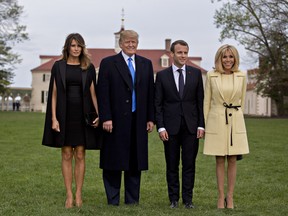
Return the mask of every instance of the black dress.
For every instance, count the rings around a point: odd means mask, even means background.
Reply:
[[[50,147],[61,148],[66,145],[73,146],[84,145],[86,150],[100,149],[102,142],[103,134],[100,126],[96,128],[89,126],[87,126],[84,120],[84,114],[94,112],[96,111],[93,102],[90,87],[92,83],[96,84],[96,73],[94,65],[92,63],[86,70],[81,70],[79,66],[67,65],[66,60],[60,60],[55,62],[52,68],[49,86],[47,105],[43,135],[42,144]],[[52,98],[54,82],[57,88],[56,109],[56,117],[60,126],[60,132],[55,132],[52,128]]]
[[[66,97],[67,104],[66,109],[66,123],[65,146],[70,146],[75,147],[81,145],[85,145],[85,130],[84,132],[85,125],[83,111],[83,104],[82,81],[82,71],[79,65],[71,65],[67,64],[66,69],[66,88],[67,92]]]

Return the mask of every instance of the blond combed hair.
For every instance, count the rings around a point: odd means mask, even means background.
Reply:
[[[231,69],[232,72],[237,72],[239,71],[239,67],[240,61],[239,54],[237,50],[234,46],[226,44],[224,45],[222,45],[217,51],[215,57],[215,69],[217,72],[224,73],[224,67],[223,69],[222,59],[224,55],[227,50],[231,51],[232,54],[234,58],[234,64],[232,68]]]
[[[62,59],[67,61],[69,56],[69,50],[73,39],[77,42],[80,47],[82,48],[80,56],[79,55],[80,66],[82,70],[85,70],[90,66],[91,62],[90,56],[86,47],[85,42],[82,36],[78,33],[70,33],[66,38],[65,43],[62,50]]]
[[[137,39],[137,43],[139,41],[139,37],[138,33],[133,30],[125,30],[120,33],[119,44],[122,43],[123,40],[128,37],[132,37]]]

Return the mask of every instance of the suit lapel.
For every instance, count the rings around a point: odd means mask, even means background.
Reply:
[[[121,53],[121,51],[117,56],[116,54],[115,63],[116,67],[119,72],[121,75],[123,79],[127,84],[132,92],[133,89],[132,80],[132,77],[131,77],[129,69]],[[136,76],[137,78],[137,75]]]
[[[143,61],[140,59],[139,58],[136,54],[135,56],[135,71],[136,81],[136,85],[139,85],[140,81],[142,77],[142,72],[144,71],[143,66]]]
[[[185,71],[186,69],[186,78],[184,88],[183,94],[183,98],[184,98],[188,90],[189,86],[193,81],[193,77],[194,79],[193,75],[193,71],[189,68],[186,66]]]
[[[170,84],[169,86],[173,86],[172,89],[173,87],[173,92],[180,98],[179,92],[176,85],[173,73],[172,66],[171,66],[168,71],[167,75],[168,81]]]
[[[65,90],[66,90],[66,61],[63,60],[59,62],[59,67],[61,79]]]

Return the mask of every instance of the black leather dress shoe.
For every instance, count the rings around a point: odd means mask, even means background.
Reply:
[[[194,209],[195,207],[195,205],[191,202],[186,203],[184,204],[186,209]]]
[[[178,202],[176,201],[172,201],[170,204],[170,208],[178,208]]]
[[[139,202],[131,202],[129,203],[125,202],[126,205],[129,205],[134,206],[139,205]]]

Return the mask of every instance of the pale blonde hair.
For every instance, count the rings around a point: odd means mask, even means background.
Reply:
[[[138,33],[133,30],[125,30],[121,32],[120,35],[119,44],[122,43],[123,40],[128,37],[132,37],[137,39],[137,43],[139,39],[139,37]]]
[[[239,65],[240,61],[239,54],[237,50],[234,46],[226,44],[220,47],[216,53],[215,58],[215,70],[221,73],[224,73],[224,67],[223,69],[222,59],[224,55],[227,50],[231,51],[232,54],[234,58],[234,64],[232,68],[231,69],[232,72],[238,72],[239,70]]]

